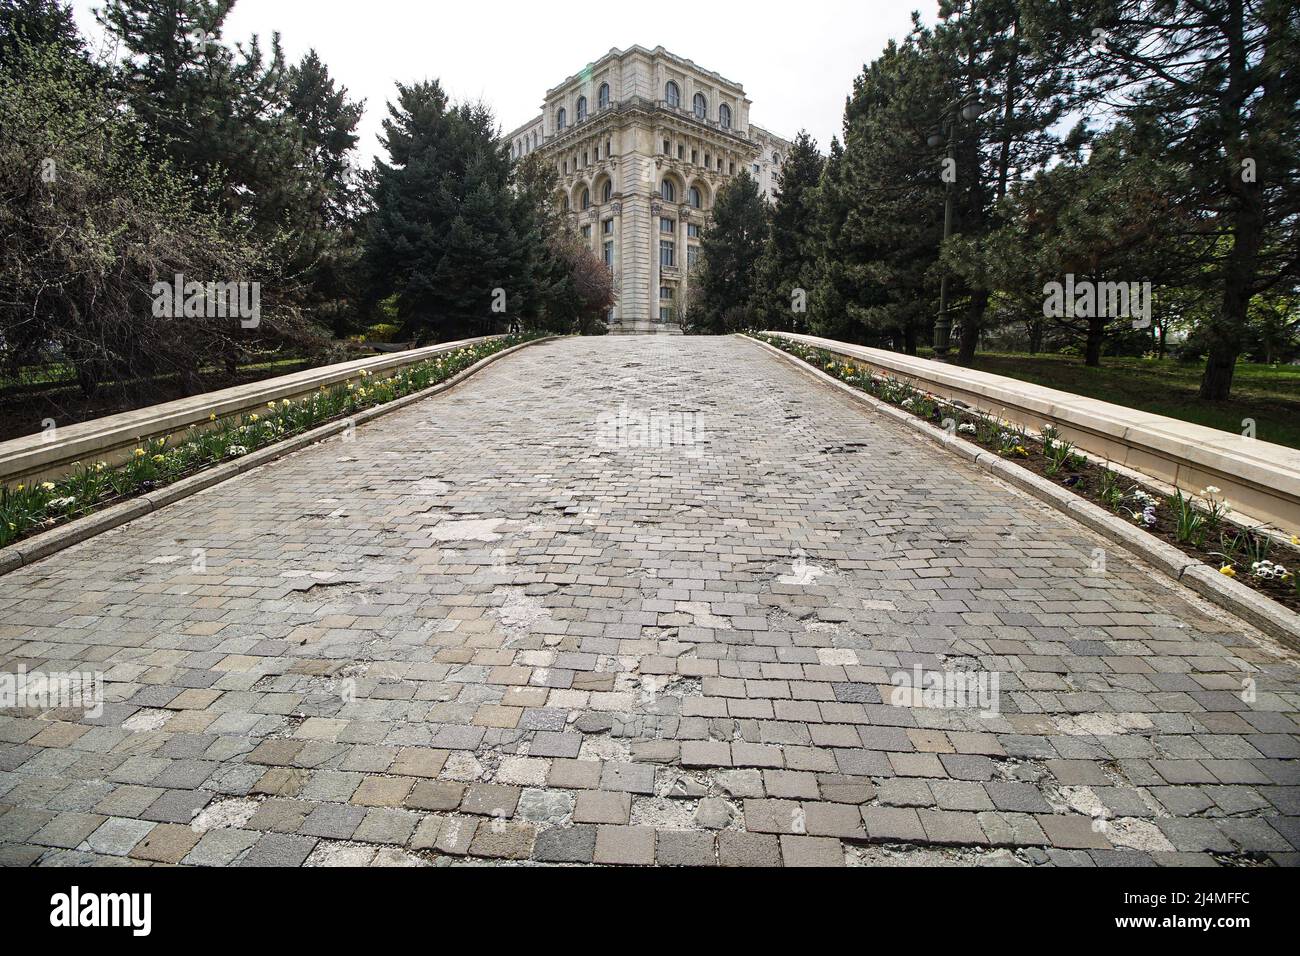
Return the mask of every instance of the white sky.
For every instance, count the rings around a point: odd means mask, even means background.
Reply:
[[[743,85],[752,103],[751,120],[787,138],[806,127],[825,151],[832,135],[839,135],[845,98],[862,66],[877,56],[889,38],[905,37],[913,8],[920,9],[928,23],[934,20],[936,0],[840,0],[691,2],[574,4],[539,0],[473,0],[450,3],[427,0],[240,0],[227,20],[223,39],[228,42],[279,31],[290,62],[314,47],[335,79],[368,104],[358,151],[367,159],[381,150],[376,137],[395,83],[437,78],[455,99],[482,99],[492,107],[502,129],[508,131],[539,113],[545,91],[615,47],[658,45]],[[101,33],[92,13],[104,0],[72,0],[79,24],[94,46]]]

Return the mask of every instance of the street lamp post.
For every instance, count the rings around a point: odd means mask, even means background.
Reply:
[[[956,171],[956,151],[960,119],[974,120],[990,108],[973,95],[948,106],[941,119],[943,125],[927,138],[927,145],[933,148],[946,145],[945,170],[945,201],[943,239],[945,243],[952,235]],[[947,363],[951,342],[952,321],[948,307],[949,277],[948,270],[944,269],[941,274],[940,298],[939,309],[935,324],[934,337],[935,360]]]

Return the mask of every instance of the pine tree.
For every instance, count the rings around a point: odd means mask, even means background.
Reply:
[[[376,160],[373,192],[374,211],[368,223],[365,255],[375,300],[396,294],[397,315],[405,332],[425,341],[493,331],[499,324],[519,321],[534,295],[534,256],[529,247],[537,237],[532,214],[513,185],[507,146],[497,138],[491,113],[485,107],[467,104],[453,106],[437,80],[408,86],[399,84],[397,102],[389,102],[382,140],[390,161]]]
[[[356,130],[364,111],[364,103],[348,99],[348,89],[337,85],[313,49],[287,72],[285,112],[296,121],[301,137],[300,149],[309,166],[311,191],[297,227],[299,240],[293,271],[303,275],[306,286],[305,303],[340,336],[349,330],[360,291],[358,283],[359,221],[364,210],[365,192],[360,171],[354,166],[353,155],[358,139]]]
[[[939,21],[925,44],[942,66],[949,130],[955,141],[955,232],[969,239],[985,234],[992,226],[992,209],[1007,196],[1014,182],[1028,180],[1064,149],[1058,126],[1076,103],[1075,76],[1054,46],[1032,42],[1032,26],[1026,23],[1023,0],[940,0]],[[971,364],[984,323],[984,313],[992,290],[977,285],[955,290],[960,328],[959,364]],[[971,119],[961,117],[962,104],[977,104],[983,114]],[[1071,142],[1083,134],[1078,127],[1068,135]],[[934,126],[940,126],[941,117],[933,116]]]
[[[217,209],[230,217],[249,217],[262,237],[276,236],[299,246],[288,254],[301,256],[303,245],[310,251],[314,190],[301,127],[288,109],[288,71],[277,35],[265,53],[258,36],[232,48],[224,44],[221,31],[235,0],[114,0],[97,14],[107,29],[120,39],[124,51],[118,77],[143,128],[145,148],[156,162],[168,162],[191,180]]]
[[[1209,354],[1200,389],[1202,399],[1221,400],[1229,396],[1236,359],[1242,351],[1252,297],[1295,287],[1300,271],[1300,13],[1293,0],[1089,0],[1064,6],[1035,0],[1030,5],[1043,33],[1058,37],[1063,58],[1084,77],[1087,103],[1112,116],[1150,123],[1157,130],[1158,157],[1170,160],[1186,172],[1177,194],[1187,220],[1217,238],[1197,279],[1217,296],[1217,307],[1201,332]]]
[[[0,0],[0,63],[17,57],[19,43],[24,42],[34,47],[55,46],[65,53],[84,58],[85,50],[83,41],[76,26],[71,8],[56,0]]]
[[[815,141],[805,132],[799,132],[780,171],[774,202],[770,211],[770,228],[762,260],[759,265],[757,319],[766,328],[788,330],[806,327],[805,316],[816,256],[816,225],[813,198],[825,164]]]
[[[698,325],[713,332],[733,332],[751,325],[756,315],[755,304],[758,291],[757,269],[762,257],[768,230],[767,208],[755,181],[743,171],[718,191],[710,222],[701,238],[701,257],[693,282],[691,309],[698,314]]]
[[[1073,276],[1076,283],[1149,283],[1160,292],[1181,281],[1201,257],[1209,239],[1188,242],[1180,233],[1190,225],[1181,221],[1176,199],[1179,169],[1167,161],[1143,161],[1153,150],[1152,129],[1136,129],[1123,124],[1098,138],[1086,156],[1076,155],[1017,187],[993,215],[1001,225],[979,236],[957,236],[944,256],[969,286],[995,289],[1007,315],[1030,321],[1043,319],[1084,344],[1085,364],[1098,366],[1106,340],[1132,333],[1134,315],[1044,315],[1045,288]]]
[[[863,328],[848,318],[847,303],[860,293],[850,275],[847,246],[844,240],[844,225],[848,215],[849,203],[844,177],[845,160],[843,146],[833,137],[820,181],[812,196],[814,260],[811,267],[812,283],[808,321],[809,330],[815,335],[847,341],[861,341]]]
[[[840,177],[845,214],[834,240],[842,266],[843,308],[858,340],[888,339],[895,347],[912,354],[933,319],[935,285],[931,275],[942,233],[943,191],[917,121],[942,109],[942,77],[937,60],[926,52],[924,32],[919,31],[901,44],[891,43],[855,82],[853,94],[846,108],[844,157]]]

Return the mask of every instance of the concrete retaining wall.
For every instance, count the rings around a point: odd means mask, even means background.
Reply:
[[[218,419],[261,410],[269,401],[292,400],[357,378],[363,370],[374,376],[387,375],[445,353],[486,341],[491,337],[478,337],[316,368],[53,429],[52,435],[36,434],[0,443],[0,486],[57,478],[71,471],[74,463],[102,461],[117,465],[146,440],[182,435],[192,425],[206,425],[214,413]]]

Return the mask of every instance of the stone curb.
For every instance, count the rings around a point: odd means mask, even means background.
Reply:
[[[1227,577],[1162,540],[1148,534],[1063,487],[986,450],[849,385],[774,346],[748,336],[738,336],[788,361],[815,381],[836,388],[854,400],[924,436],[1040,500],[1139,557],[1173,581],[1184,584],[1203,597],[1296,650],[1300,650],[1300,615],[1244,584]]]
[[[517,345],[488,356],[445,381],[421,391],[366,410],[265,447],[233,461],[214,466],[157,490],[135,497],[21,541],[0,550],[0,577],[142,516],[169,504],[185,499],[215,485],[315,444],[346,430],[350,424],[354,427],[453,388],[475,373],[518,350],[555,339],[560,336],[548,336]]]

